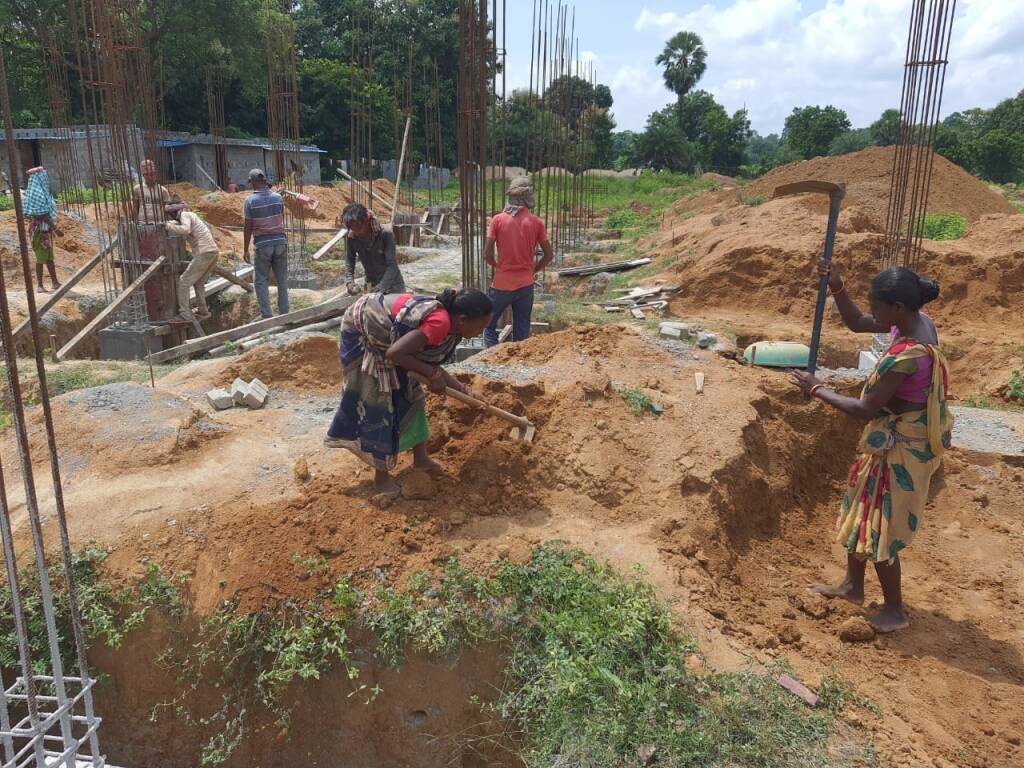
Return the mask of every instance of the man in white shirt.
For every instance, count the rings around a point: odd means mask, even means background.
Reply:
[[[165,226],[168,233],[185,237],[192,255],[189,265],[180,277],[178,285],[179,319],[190,322],[194,319],[190,304],[190,290],[195,287],[198,319],[204,320],[210,317],[205,296],[205,282],[208,275],[216,265],[219,253],[216,243],[208,226],[194,213],[190,211],[184,202],[173,202],[164,208],[167,218]]]

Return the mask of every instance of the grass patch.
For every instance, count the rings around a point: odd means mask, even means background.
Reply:
[[[0,212],[14,210],[14,200],[13,195],[9,194],[0,195]]]
[[[758,194],[751,194],[739,189],[736,193],[736,197],[737,201],[744,205],[755,207],[761,205],[768,200],[765,196]]]
[[[1019,369],[1013,371],[1010,377],[1007,388],[1007,399],[1024,405],[1024,373]]]
[[[965,219],[960,214],[951,214],[933,213],[926,215],[920,226],[919,234],[929,240],[959,240],[966,234],[967,228]]]
[[[535,305],[534,314],[535,321],[570,327],[589,324],[604,325],[616,322],[621,319],[621,314],[609,313],[594,305],[593,300],[582,300],[555,294],[555,311],[550,311],[545,304]]]
[[[647,763],[670,768],[787,768],[840,765],[827,752],[837,710],[856,702],[852,687],[837,679],[822,688],[828,707],[810,710],[773,681],[777,671],[699,675],[686,667],[696,645],[674,629],[671,613],[639,571],[628,576],[576,549],[555,542],[536,547],[526,563],[497,562],[482,577],[453,557],[437,577],[420,571],[404,587],[386,586],[364,593],[347,577],[334,582],[307,601],[283,601],[255,613],[243,612],[230,600],[192,630],[184,620],[178,579],[167,578],[152,564],[140,584],[128,590],[113,590],[100,576],[106,553],[93,547],[75,558],[88,637],[117,645],[154,609],[167,612],[183,637],[158,660],[180,679],[179,694],[152,713],[155,718],[174,712],[203,740],[202,765],[217,765],[231,756],[251,731],[258,713],[268,710],[286,730],[296,692],[286,693],[293,682],[319,679],[334,669],[357,681],[360,671],[352,636],[357,627],[372,632],[376,657],[397,667],[410,650],[447,658],[475,644],[500,642],[505,664],[505,684],[490,703],[477,701],[483,715],[508,724],[520,737],[514,746],[526,768],[549,768],[554,765],[625,768]],[[9,609],[0,614],[0,662],[12,666],[15,650]],[[223,704],[213,712],[196,712],[197,690],[218,689]],[[324,575],[321,558],[293,557],[297,570]],[[34,644],[46,643],[37,607],[30,620]],[[353,695],[370,704],[381,689],[357,684]],[[67,623],[66,599],[58,581],[58,614],[62,629]],[[26,602],[38,602],[38,588],[26,573]]]
[[[1015,201],[1011,201],[1011,203],[1016,209],[1019,213],[1024,214],[1024,201],[1016,200]]]
[[[642,391],[638,389],[626,387],[618,387],[617,390],[624,402],[628,405],[635,415],[640,416],[647,412],[653,413],[657,415],[658,412],[652,400]]]

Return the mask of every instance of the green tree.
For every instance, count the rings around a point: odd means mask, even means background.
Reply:
[[[843,133],[850,130],[851,125],[845,111],[830,105],[824,107],[810,106],[795,109],[785,120],[782,138],[794,153],[801,159],[809,159],[813,157],[827,155],[832,142]]]
[[[663,78],[667,88],[676,94],[680,106],[679,117],[683,115],[682,104],[683,98],[696,86],[706,70],[707,52],[699,35],[688,31],[680,31],[668,41],[663,51],[656,59],[656,63],[664,68]]]
[[[635,139],[633,161],[636,166],[647,166],[657,170],[685,171],[693,167],[697,154],[694,145],[688,141],[679,124],[677,109],[675,105],[650,114],[644,132]]]
[[[985,179],[999,183],[1013,182],[1021,179],[1024,174],[1024,137],[1011,134],[1001,128],[997,128],[968,143],[966,151],[975,172]]]
[[[869,128],[872,143],[877,146],[890,146],[895,144],[899,141],[901,128],[901,117],[898,109],[887,109],[882,114]]]
[[[711,94],[702,89],[686,95],[680,104],[672,107],[681,111],[679,119],[684,135],[696,150],[695,164],[725,173],[735,174],[746,161],[747,143],[751,134],[749,119],[746,110],[739,110],[730,117],[723,106],[718,103]]]
[[[841,134],[833,140],[829,148],[828,155],[842,155],[860,151],[874,145],[871,128],[862,128],[848,131]]]

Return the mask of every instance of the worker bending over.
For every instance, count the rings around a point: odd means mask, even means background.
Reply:
[[[391,227],[381,225],[372,212],[362,205],[354,203],[347,206],[342,213],[342,224],[348,231],[346,242],[346,283],[350,294],[358,293],[355,283],[355,266],[357,257],[363,268],[366,276],[366,290],[372,293],[399,294],[405,292],[405,284],[397,260],[395,239]]]
[[[181,276],[178,283],[179,319],[190,322],[194,319],[190,304],[190,289],[195,288],[198,318],[203,321],[211,316],[206,302],[205,289],[206,278],[216,265],[218,257],[218,249],[209,227],[194,213],[190,211],[184,202],[177,200],[164,207],[167,219],[164,225],[168,233],[184,237],[191,252],[191,261]]]
[[[519,177],[512,182],[507,193],[507,203],[502,213],[492,218],[489,226],[483,259],[495,270],[489,294],[494,306],[492,322],[484,333],[485,345],[490,348],[498,343],[497,324],[506,308],[512,307],[513,341],[526,340],[530,335],[536,273],[541,271],[554,259],[544,222],[530,211],[534,204],[534,191],[529,177]],[[536,262],[535,255],[538,244],[544,255]]]

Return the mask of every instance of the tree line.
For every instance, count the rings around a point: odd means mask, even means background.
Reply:
[[[670,39],[656,61],[662,67],[666,86],[676,94],[677,102],[651,114],[643,132],[617,132],[611,137],[616,167],[647,167],[692,173],[709,170],[732,175],[757,176],[786,163],[828,155],[841,155],[870,147],[896,145],[903,127],[898,109],[887,109],[869,126],[854,129],[845,111],[832,105],[796,107],[786,119],[782,133],[763,136],[752,130],[745,109],[730,114],[708,92],[694,89],[705,72],[708,55],[700,36],[684,30]],[[1024,89],[1016,96],[1005,100],[991,110],[975,109],[953,113],[939,124],[935,138],[935,151],[974,174],[995,183],[1024,182]]]

